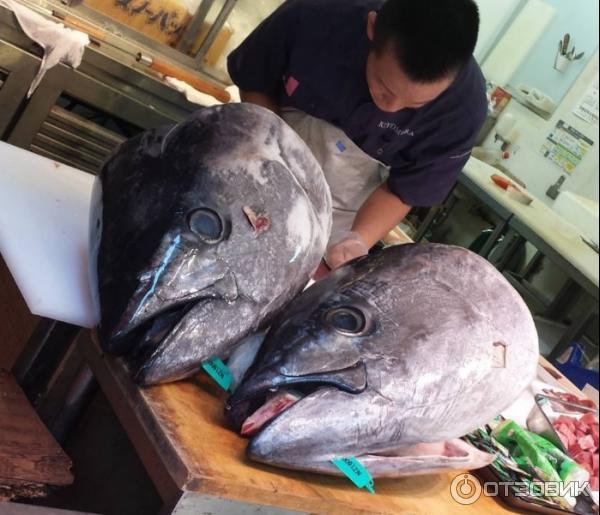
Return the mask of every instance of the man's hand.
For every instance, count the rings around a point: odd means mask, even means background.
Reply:
[[[407,215],[411,208],[390,191],[385,183],[383,184],[372,193],[359,210],[356,217],[351,231],[345,235],[328,249],[325,260],[328,266],[332,269],[338,268],[346,262],[357,257],[367,254],[369,249],[378,241],[383,238]]]
[[[369,248],[359,233],[355,232],[347,232],[341,239],[337,241],[328,248],[325,258],[325,262],[330,269],[334,270],[350,260],[368,254]]]

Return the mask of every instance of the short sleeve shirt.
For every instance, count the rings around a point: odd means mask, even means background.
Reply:
[[[228,58],[228,70],[233,81],[241,90],[264,92],[276,98],[282,106],[290,106],[327,121],[340,128],[366,153],[391,168],[387,186],[405,203],[412,206],[430,206],[442,202],[454,185],[460,171],[468,159],[487,112],[484,78],[475,60],[471,59],[449,88],[434,100],[419,108],[407,108],[393,113],[383,112],[376,107],[369,93],[366,77],[366,62],[370,46],[367,34],[367,16],[370,11],[376,11],[383,5],[383,0],[288,0],[262,22]]]

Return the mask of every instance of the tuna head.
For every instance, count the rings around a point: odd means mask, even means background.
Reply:
[[[284,467],[333,473],[329,459],[351,455],[362,457],[376,475],[399,475],[443,468],[458,447],[445,445],[434,464],[415,464],[415,453],[434,448],[436,443],[451,441],[486,423],[514,401],[535,375],[538,355],[537,334],[528,308],[502,275],[481,257],[461,248],[439,245],[403,245],[354,261],[303,292],[278,317],[266,338],[260,361],[253,366],[225,409],[234,426],[255,434],[247,449],[251,459]],[[262,409],[266,413],[257,425],[256,420]],[[277,404],[271,412],[264,406]]]
[[[235,104],[203,109],[176,126],[149,131],[123,144],[103,168],[97,187],[97,207],[92,216],[94,245],[97,249],[97,280],[101,317],[100,334],[105,350],[128,355],[141,383],[147,384],[183,378],[196,370],[201,362],[215,354],[225,358],[236,342],[265,322],[306,284],[324,252],[330,229],[330,195],[319,166],[305,144],[280,118],[263,108],[246,104]]]

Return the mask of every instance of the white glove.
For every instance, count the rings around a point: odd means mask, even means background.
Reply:
[[[328,247],[326,254],[325,261],[330,269],[335,270],[347,262],[355,258],[366,255],[369,250],[369,248],[359,233],[355,232],[347,232],[343,237],[333,244]]]

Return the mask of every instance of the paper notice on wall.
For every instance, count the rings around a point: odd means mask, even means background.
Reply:
[[[582,98],[573,111],[575,115],[598,128],[599,126],[599,78],[597,75],[594,81],[590,85]]]
[[[566,124],[563,120],[559,120],[550,134],[549,134],[541,148],[542,155],[566,172],[571,174],[587,153],[590,147],[594,145],[593,141],[572,127]]]

